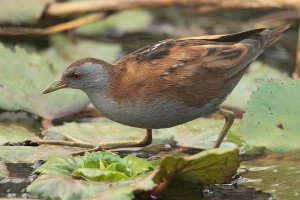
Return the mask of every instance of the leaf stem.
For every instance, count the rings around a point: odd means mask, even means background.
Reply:
[[[171,179],[163,179],[163,181],[158,184],[153,190],[151,194],[152,197],[157,198],[161,196],[162,194],[167,188],[171,182]]]
[[[40,145],[43,144],[56,145],[67,146],[83,148],[95,148],[95,145],[94,145],[87,143],[82,143],[69,141],[55,140],[38,140],[36,141],[32,141],[35,143]]]

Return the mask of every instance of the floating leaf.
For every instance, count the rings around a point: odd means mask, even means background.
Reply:
[[[93,57],[104,60],[111,63],[115,61],[116,59],[120,57],[122,52],[121,47],[119,44],[112,43],[96,42],[94,40],[84,39],[78,39],[75,43],[63,35],[59,34],[50,37],[50,42],[52,46],[43,52],[42,54],[47,57],[49,61],[52,61],[55,68],[60,72],[64,71],[67,67],[69,65],[76,60],[87,57]]]
[[[279,159],[274,159],[270,156],[266,158],[265,157],[257,160],[243,162],[242,166],[246,168],[247,172],[242,175],[248,180],[244,184],[247,186],[253,187],[257,190],[262,190],[260,191],[271,193],[274,198],[275,199],[298,200],[300,192],[300,179],[299,150],[298,153],[298,159],[294,160],[295,159],[291,160],[287,158]]]
[[[83,156],[69,157],[59,156],[55,156],[51,157],[48,161],[36,170],[37,173],[55,174],[62,175],[74,175],[82,178],[87,180],[100,181],[115,181],[127,179],[149,171],[154,168],[149,161],[129,155],[122,159],[119,155],[103,151],[105,152],[98,152],[88,153]]]
[[[153,178],[159,184],[162,180],[169,179],[178,178],[191,181],[196,181],[203,184],[223,183],[228,182],[235,173],[239,165],[239,157],[237,149],[230,149],[213,149],[191,156],[184,156],[178,155],[175,157],[168,156],[162,159],[159,171],[148,172],[154,167],[148,161],[132,156],[121,158],[117,155],[109,152],[97,152],[86,154],[85,156],[69,157],[65,158],[56,156],[51,157],[46,163],[36,170],[36,172],[47,173],[47,175],[42,175],[26,189],[31,193],[43,198],[55,199],[59,196],[64,199],[85,199],[90,196],[96,199],[134,199],[133,191],[146,191],[151,190],[154,186]],[[90,181],[82,181],[71,179],[71,175],[76,175],[87,180],[101,181],[102,182],[95,182],[92,186]],[[64,191],[60,190],[63,184]],[[57,174],[65,175],[60,177]],[[147,171],[149,175],[144,175]]]
[[[58,199],[71,200],[84,200],[88,199],[91,200],[92,198],[96,199],[111,200],[122,200],[133,199],[135,192],[152,190],[155,184],[152,180],[153,174],[146,175],[137,177],[122,181],[108,184],[101,182],[95,182],[85,181],[73,179],[71,177],[46,174],[39,177],[32,183],[27,187],[27,191],[33,195],[43,199],[47,199],[54,200]]]
[[[250,99],[251,93],[257,89],[258,81],[268,79],[285,79],[288,77],[287,73],[282,72],[275,68],[264,64],[258,61],[257,61],[250,65],[248,72],[243,75],[243,76],[241,80],[236,87],[232,92],[227,98],[222,105],[225,106],[236,108],[238,108],[242,110],[245,110],[247,103]]]
[[[48,139],[61,139],[68,138],[75,141],[89,143],[97,145],[103,142],[128,141],[129,140],[142,140],[145,136],[145,130],[131,127],[107,120],[101,120],[96,122],[78,123],[73,122],[63,124],[65,125],[50,127],[45,134]],[[224,124],[224,120],[200,118],[175,127],[165,129],[153,130],[153,144],[170,143],[174,140],[180,145],[198,148],[211,148],[214,144]],[[242,146],[240,136],[241,138],[240,122],[239,120],[235,120],[234,124],[229,131],[227,136],[228,140],[225,140],[222,146],[233,147]]]
[[[119,141],[138,140],[142,140],[145,136],[146,133],[144,129],[135,128],[131,127],[107,120],[101,120],[96,122],[76,123],[77,122],[66,123],[63,125],[50,127],[45,134],[48,139],[59,139],[63,140],[64,138],[68,138],[78,142],[83,142],[98,145],[103,142],[114,142]],[[172,136],[165,134],[159,134],[153,133],[154,140],[153,138],[153,144],[164,143],[172,141]]]
[[[18,0],[1,0],[0,3],[1,4],[0,9],[0,24],[8,23],[11,24],[32,23],[38,21],[41,17],[46,7],[52,0],[26,0],[26,5],[20,6],[20,1]]]
[[[283,81],[275,80],[267,81],[262,82],[257,91],[252,94],[251,99],[245,113],[243,123],[243,131],[246,141],[250,144],[258,146],[264,146],[273,151],[282,152],[287,152],[295,149],[300,148],[300,133],[299,135],[300,125],[299,121],[300,117],[300,81],[294,80]]]
[[[5,143],[12,142],[22,142],[26,140],[32,139],[34,137],[34,133],[33,133],[24,127],[20,125],[14,124],[8,124],[0,123],[0,145],[7,144]]]
[[[73,171],[73,174],[86,180],[99,181],[118,181],[128,179],[129,177],[125,174],[124,173],[113,170],[101,170],[94,168],[80,168]]]
[[[203,184],[208,184],[225,183],[230,182],[231,178],[235,175],[240,163],[239,153],[237,149],[227,148],[221,148],[219,149],[212,149],[201,152],[192,156],[186,156],[184,157],[180,156],[176,157],[172,156],[168,156],[162,159],[159,170],[155,178],[156,183],[162,182],[164,180],[171,180],[175,178],[197,182]]]
[[[66,38],[58,35],[52,38],[54,46],[43,52],[43,57],[33,53],[29,53],[17,46],[14,51],[0,44],[0,53],[3,57],[0,61],[0,68],[3,73],[0,74],[0,108],[7,110],[23,110],[44,117],[42,118],[52,119],[61,117],[75,113],[84,108],[89,102],[88,97],[82,92],[78,90],[68,90],[58,91],[52,94],[46,95],[42,95],[42,90],[48,85],[58,79],[61,74],[70,63],[83,57],[92,56],[104,59],[108,61],[116,60],[120,53],[120,46],[117,45],[93,42],[89,40],[81,40],[78,44],[74,44]]]
[[[8,171],[6,166],[4,162],[1,160],[0,161],[0,180],[9,176],[9,171]]]
[[[63,125],[50,127],[45,134],[47,139],[53,139],[64,140],[64,138],[68,138],[78,142],[88,143],[98,145],[104,142],[129,141],[130,140],[142,140],[145,135],[145,130],[131,127],[107,120],[103,119],[95,122],[78,123],[74,122],[66,123]],[[164,129],[154,130],[153,137],[153,144],[158,144],[171,143],[175,140],[179,146],[183,146],[206,149],[207,148],[211,148],[214,144],[224,124],[224,119],[200,118],[175,127]],[[258,148],[248,144],[247,142],[243,140],[241,130],[241,123],[239,119],[236,119],[233,125],[230,129],[225,139],[222,144],[222,147],[240,147],[243,155],[255,155],[263,153],[263,148]]]
[[[129,176],[136,176],[147,171],[149,171],[149,169],[153,169],[153,168],[152,164],[148,161],[145,160],[141,158],[136,157],[132,155],[129,155],[124,158],[124,162],[126,166],[127,169],[129,169]]]
[[[65,176],[53,175],[47,174],[39,177],[33,182],[28,186],[26,190],[33,195],[37,196],[38,198],[55,200],[57,199],[72,200],[76,199],[77,200],[81,200],[88,199],[91,197],[95,196],[98,192],[102,192],[104,190],[109,189],[109,185],[101,184],[103,183],[89,182],[80,180],[72,179],[71,177]]]
[[[73,90],[63,91],[59,91],[52,95],[43,95],[41,91],[44,89],[47,84],[57,79],[57,74],[54,73],[52,68],[48,61],[36,54],[32,53],[30,54],[20,47],[16,47],[14,51],[0,44],[0,55],[1,53],[0,68],[2,72],[0,75],[0,108],[7,110],[22,110],[50,119],[67,115],[76,112],[86,106],[88,102],[87,97],[81,92]],[[60,100],[64,98],[64,102]]]
[[[152,20],[152,17],[150,12],[145,10],[137,9],[135,10],[129,10],[117,12],[117,13],[106,18],[100,21],[82,26],[77,29],[76,30],[77,33],[85,35],[98,35],[106,31],[110,30],[114,31],[118,34],[130,33],[142,31],[149,27],[150,24]]]
[[[178,144],[178,145],[191,147],[204,149],[208,149],[213,147],[220,132],[225,123],[224,119],[200,118],[189,122],[175,127],[164,129],[160,129],[158,132],[163,135],[171,135]],[[230,129],[227,135],[222,144],[222,147],[237,147],[242,145],[242,141],[239,138],[241,134],[240,126],[240,122],[237,118],[233,125]],[[233,140],[234,137],[237,140]]]
[[[38,160],[47,160],[49,156],[54,154],[59,155],[66,155],[82,150],[82,149],[77,148],[65,147],[54,145],[44,145],[35,147],[25,146],[0,146],[0,160],[2,160],[6,162],[7,163],[33,163]]]
[[[99,194],[95,197],[89,200],[130,200],[135,198],[134,194],[143,191],[150,191],[154,188],[156,184],[153,181],[154,172],[149,173],[151,174],[139,176],[132,179],[129,179],[125,181],[119,182],[119,184],[109,190],[107,190]]]
[[[79,159],[79,157],[75,157],[59,155],[54,155],[50,156],[47,162],[39,167],[39,168],[34,171],[37,173],[48,174],[67,175],[71,175],[71,174],[74,170],[79,168],[82,167],[83,163],[82,159]]]

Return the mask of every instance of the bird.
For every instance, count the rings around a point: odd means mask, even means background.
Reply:
[[[46,94],[64,88],[70,88],[82,90],[89,98],[97,110],[106,117],[121,124],[146,129],[146,136],[142,141],[112,142],[107,144],[106,148],[133,147],[142,147],[152,143],[152,130],[176,126],[201,117],[205,117],[217,112],[224,116],[225,123],[213,147],[218,149],[234,121],[234,115],[231,111],[219,108],[221,104],[236,86],[251,63],[267,48],[278,40],[282,34],[290,26],[284,26],[275,29],[261,28],[232,34],[199,36],[174,39],[168,39],[160,41],[137,50],[125,56],[112,64],[96,58],[83,58],[72,63],[63,73],[60,79],[46,88],[42,93]]]

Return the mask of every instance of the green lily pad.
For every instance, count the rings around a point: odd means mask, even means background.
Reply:
[[[178,156],[179,157],[172,156],[168,156],[163,158],[160,164],[160,167],[158,172],[154,179],[156,183],[159,183],[166,180],[171,180],[175,178],[197,182],[203,184],[228,183],[231,179],[236,173],[240,163],[239,151],[237,149],[229,148],[221,148],[219,149],[213,149],[207,150],[191,156],[184,156],[186,157]]]
[[[241,80],[236,87],[232,92],[227,98],[222,105],[225,106],[234,108],[238,108],[242,110],[245,110],[247,103],[250,99],[251,93],[257,89],[258,83],[260,80],[271,79],[287,79],[288,75],[287,73],[280,71],[279,70],[275,68],[262,63],[258,61],[255,61],[249,68],[249,69],[246,74],[244,74]]]
[[[42,53],[43,56],[47,57],[49,61],[52,61],[55,67],[60,73],[66,69],[68,65],[69,65],[76,60],[87,57],[93,57],[104,60],[111,63],[117,60],[121,56],[122,52],[122,48],[119,44],[111,43],[97,42],[93,40],[85,39],[79,39],[75,42],[72,42],[66,35],[58,34],[50,37],[50,42],[52,46],[43,52]]]
[[[101,170],[94,168],[80,168],[73,171],[73,174],[79,177],[82,177],[83,179],[95,181],[118,181],[128,179],[129,177],[125,174],[124,173],[113,170]]]
[[[92,153],[88,153],[83,156],[70,157],[60,156],[53,156],[44,164],[35,171],[38,173],[42,173],[75,176],[82,178],[86,180],[101,181],[116,181],[128,179],[130,177],[134,177],[154,169],[149,161],[129,155],[124,158],[122,158],[118,155],[108,152],[94,152]]]
[[[4,178],[9,177],[9,171],[8,171],[6,166],[4,162],[1,160],[0,161],[0,180]]]
[[[108,30],[112,30],[119,34],[130,33],[142,31],[148,28],[151,23],[152,19],[152,16],[150,12],[145,10],[137,9],[135,10],[131,10],[121,11],[106,18],[97,22],[96,22],[82,26],[76,29],[76,33],[78,33],[84,35],[98,35]]]
[[[52,95],[43,95],[41,91],[45,88],[47,84],[57,79],[57,74],[53,72],[53,69],[48,61],[42,57],[36,54],[26,52],[23,48],[17,47],[13,50],[12,50],[0,44],[0,53],[2,57],[0,61],[0,68],[2,73],[0,75],[0,108],[6,110],[21,110],[36,114],[45,118],[50,119],[67,115],[78,111],[85,107],[89,101],[83,93],[76,91],[69,90],[64,92],[60,91]],[[60,100],[64,98],[64,102]]]
[[[150,191],[154,188],[156,184],[153,181],[154,172],[151,173],[147,175],[138,176],[131,180],[131,179],[128,180],[123,182],[119,182],[119,185],[117,185],[109,190],[107,190],[99,194],[98,195],[98,196],[91,199],[89,200],[129,200],[134,199],[135,195],[133,194],[143,191],[145,192]]]
[[[273,80],[269,81],[265,81],[261,83],[257,91],[252,94],[244,116],[242,129],[244,134],[245,141],[251,145],[264,146],[272,151],[281,152],[287,152],[295,149],[300,148],[300,133],[299,135],[300,125],[299,121],[300,117],[300,105],[298,105],[300,101],[300,81],[294,80],[281,81],[277,80]]]
[[[300,160],[279,159],[265,158],[252,161],[242,162],[242,166],[246,168],[247,172],[242,175],[248,180],[244,184],[247,186],[253,187],[258,190],[271,193],[274,198],[275,199],[298,200],[300,193]]]
[[[5,143],[12,142],[22,142],[26,140],[33,139],[34,135],[34,133],[33,133],[24,127],[20,125],[14,124],[0,123],[0,145],[7,144]]]
[[[205,151],[192,156],[186,156],[182,157],[182,154],[175,156],[167,156],[162,159],[159,169],[149,172],[152,166],[148,161],[132,156],[128,156],[122,159],[118,155],[108,152],[96,152],[87,154],[84,156],[68,157],[56,156],[51,157],[46,163],[36,170],[36,172],[48,174],[41,176],[28,187],[27,191],[40,198],[53,199],[61,198],[64,199],[110,199],[114,200],[133,199],[135,192],[152,190],[155,185],[154,181],[159,184],[167,179],[172,180],[176,178],[197,182],[203,184],[225,183],[229,181],[236,172],[240,162],[238,149],[226,148],[224,149],[213,149]],[[80,169],[80,177],[85,176],[85,179],[98,180],[94,178],[108,175],[106,174],[118,171],[126,175],[131,176],[124,180],[114,178],[120,174],[110,177],[110,181],[104,179],[100,182],[96,182],[84,181],[73,179],[71,175],[77,175],[76,168]],[[93,178],[87,176],[92,174]]]
[[[66,123],[63,125],[50,127],[45,133],[46,139],[58,139],[63,140],[64,138],[68,138],[74,141],[88,143],[98,145],[103,142],[114,142],[119,141],[138,140],[142,140],[145,136],[146,133],[144,129],[135,128],[127,126],[108,120],[104,120],[104,119],[96,122],[76,123],[77,122]],[[172,136],[168,135],[161,134],[157,134],[155,130],[153,135],[154,139],[153,144],[172,141]]]
[[[81,158],[80,160],[80,157],[75,157],[59,155],[53,155],[51,156],[50,156],[46,163],[42,165],[37,169],[34,171],[37,173],[47,174],[66,175],[71,175],[74,170],[82,167],[83,166],[83,162]]]
[[[144,159],[136,157],[132,155],[129,155],[124,158],[124,162],[127,169],[129,169],[129,174],[127,175],[131,176],[129,177],[136,176],[143,173],[148,171],[153,168],[152,164],[148,161],[144,160]]]
[[[154,168],[151,162],[130,155],[123,158],[115,154],[108,152],[99,152],[89,153],[83,156],[70,157],[60,156],[53,156],[43,165],[36,170],[36,172],[44,174],[31,184],[26,190],[41,198],[55,199],[58,197],[65,199],[86,199],[91,196],[94,199],[133,199],[135,191],[147,191],[153,189],[154,185],[153,179],[158,185],[167,180],[171,181],[175,178],[191,181],[195,181],[202,184],[224,183],[229,182],[234,174],[235,174],[240,162],[238,149],[226,148],[220,149],[212,149],[190,156],[182,156],[182,154],[172,154],[172,156],[167,156],[162,159],[158,170],[148,172]],[[86,181],[72,179],[73,176],[84,178]],[[89,180],[100,181],[91,183]],[[61,190],[62,184],[64,185],[64,191]]]
[[[54,155],[68,155],[75,152],[82,150],[82,149],[67,147],[58,146],[54,145],[43,145],[35,147],[25,146],[0,146],[0,160],[2,160],[6,162],[7,163],[33,163],[38,160],[47,160],[49,156]]]
[[[86,155],[82,157],[79,157],[77,158],[81,158],[83,162],[83,167],[88,168],[97,168],[102,169],[100,168],[105,168],[104,164],[105,162],[105,165],[109,165],[115,163],[117,163],[116,169],[117,168],[122,171],[126,170],[123,165],[120,165],[122,161],[122,159],[119,155],[106,151],[102,151],[104,152],[97,152],[84,154]]]
[[[158,132],[163,135],[169,135],[173,136],[175,141],[181,146],[185,146],[203,149],[207,149],[212,148],[221,130],[224,125],[224,119],[200,118],[189,122],[175,127],[164,129],[160,129]],[[242,145],[242,140],[240,139],[241,131],[241,125],[240,120],[236,119],[233,125],[230,129],[227,135],[222,144],[222,147],[237,147]]]
[[[43,52],[41,56],[34,53],[29,53],[20,47],[16,47],[12,50],[0,44],[0,53],[3,57],[0,61],[0,68],[2,73],[0,75],[0,108],[6,110],[21,110],[29,112],[48,119],[53,119],[76,113],[85,107],[89,102],[88,97],[82,92],[78,90],[68,90],[58,91],[52,94],[46,95],[42,95],[42,90],[47,86],[57,80],[70,63],[78,59],[89,56],[97,57],[109,61],[116,60],[120,53],[120,46],[111,44],[99,43],[88,40],[80,40],[76,45],[66,38],[59,35],[52,38],[52,42],[54,46]]]
[[[18,0],[1,0],[0,13],[0,24],[7,24],[5,23],[14,24],[29,23],[33,23],[39,20],[41,17],[46,7],[52,0],[26,0],[26,5],[20,6],[20,1]]]
[[[80,123],[71,122],[60,126],[50,127],[45,134],[48,139],[59,139],[63,140],[65,138],[71,139],[78,142],[82,142],[94,144],[99,144],[102,142],[109,142],[135,140],[142,140],[145,135],[145,130],[143,129],[135,128],[127,126],[108,120],[103,120],[94,122]],[[169,143],[175,140],[179,145],[200,148],[211,148],[214,144],[224,124],[224,120],[200,118],[199,119],[171,128],[155,130],[153,132],[153,144]],[[221,146],[234,147],[241,146],[242,142],[240,138],[241,137],[240,122],[239,120],[235,120],[234,124],[231,128],[225,141]]]
[[[27,191],[33,195],[40,198],[54,200],[56,199],[73,200],[75,199],[80,200],[90,199],[121,200],[133,199],[135,192],[152,190],[155,185],[152,179],[153,177],[153,172],[152,174],[135,177],[130,179],[117,182],[113,183],[97,182],[85,181],[73,179],[68,176],[63,176],[46,174],[41,176],[32,183],[27,187]]]
[[[63,125],[50,127],[45,133],[47,139],[63,140],[67,138],[77,142],[88,143],[98,145],[104,142],[129,141],[130,140],[142,140],[145,135],[145,130],[126,126],[103,118],[102,120],[93,122],[79,123],[74,122],[66,123]],[[205,149],[211,148],[214,144],[224,124],[224,119],[199,118],[190,122],[171,128],[155,130],[153,132],[153,144],[160,144],[171,143],[175,140],[179,146],[184,146]],[[236,119],[233,125],[229,131],[221,147],[237,147],[241,148],[241,153],[244,155],[259,155],[263,152],[264,148],[254,146],[249,144],[242,138],[241,127],[241,123],[239,119]]]

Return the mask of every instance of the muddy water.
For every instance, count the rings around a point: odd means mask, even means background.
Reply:
[[[1,180],[0,181],[0,197],[19,198],[32,198],[26,191],[26,187],[38,176],[32,173],[42,162],[39,161],[33,164],[23,163],[14,164],[16,163],[6,163],[10,176],[9,178],[5,178]]]

